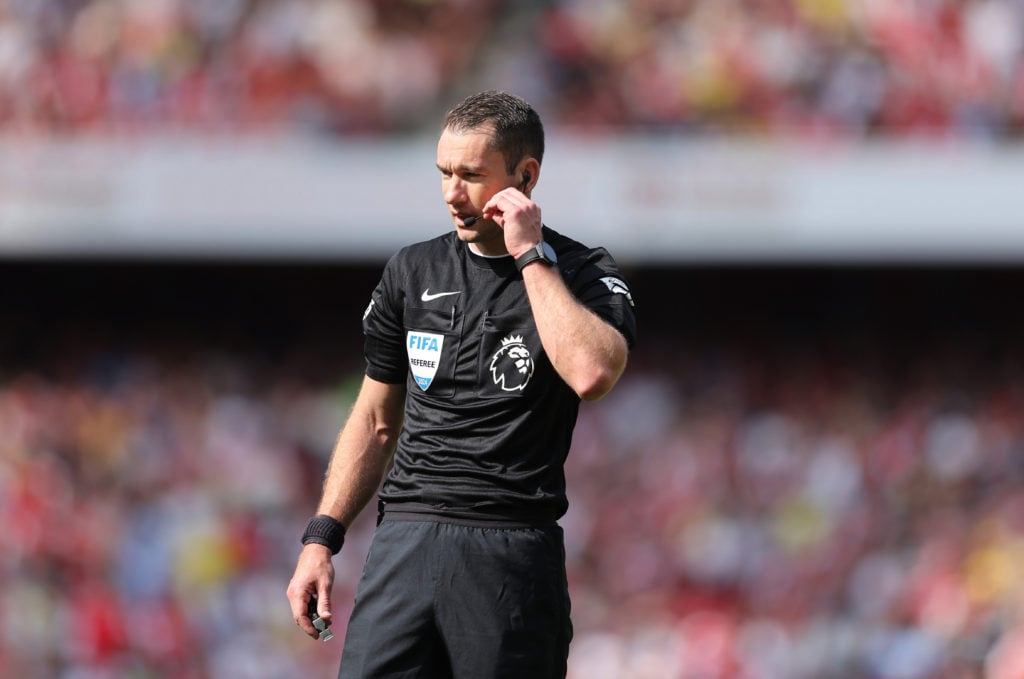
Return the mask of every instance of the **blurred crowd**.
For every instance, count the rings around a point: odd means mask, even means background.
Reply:
[[[660,352],[640,356],[643,366],[605,400],[584,411],[569,468],[575,502],[567,517],[577,622],[572,676],[578,679],[823,679],[1010,679],[1024,676],[1024,407],[1020,360],[989,355],[968,346],[921,350],[912,360],[824,355],[810,348],[779,352],[688,351],[665,340]]]
[[[90,132],[128,134],[189,130],[218,135],[295,129],[320,133],[398,132],[413,127],[433,111],[438,96],[467,71],[494,16],[494,0],[372,0],[57,0],[42,3],[14,0],[0,3],[0,125],[22,134]]]
[[[542,63],[560,121],[585,126],[604,125],[806,136],[922,135],[994,138],[1018,135],[1024,116],[1024,4],[1018,0],[686,0],[567,0],[555,4],[541,25]]]
[[[0,126],[22,133],[173,131],[183,129],[212,133],[285,130],[336,133],[391,133],[435,128],[440,113],[469,90],[498,87],[519,93],[534,102],[551,124],[592,130],[631,129],[816,136],[929,135],[1000,139],[1019,136],[1024,120],[1024,4],[1019,0],[477,0],[57,0],[47,3],[11,0],[0,4]]]
[[[910,362],[816,351],[691,347],[669,336],[647,336],[617,390],[600,402],[584,405],[568,467],[571,508],[564,520],[575,629],[569,669],[572,679],[1018,679],[1024,675],[1024,368],[1014,356],[982,356],[970,348],[924,349]],[[314,643],[296,630],[283,593],[299,549],[298,537],[317,500],[326,458],[359,381],[357,363],[317,376],[243,354],[197,349],[190,351],[101,351],[30,368],[6,364],[0,383],[0,675],[28,679],[264,678],[334,676],[342,642]],[[357,521],[339,558],[333,611],[346,621],[373,525],[372,510]]]

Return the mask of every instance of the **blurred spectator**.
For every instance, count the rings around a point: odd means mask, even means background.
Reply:
[[[438,107],[446,107],[452,91],[498,87],[526,94],[555,125],[605,131],[631,129],[810,137],[886,135],[999,139],[1019,136],[1024,120],[1024,4],[1017,0],[955,0],[874,2],[866,0],[541,0],[527,3],[492,0],[91,0],[62,2],[0,4],[0,126],[21,133],[196,131],[215,134],[280,131],[392,133],[432,126]]]
[[[567,0],[553,4],[541,20],[541,37],[552,104],[565,121],[581,125],[796,135],[926,134],[944,136],[1001,137],[1019,132],[1022,116],[1019,90],[1022,70],[1021,4],[1015,0],[912,2],[753,0],[638,1],[623,3],[606,0]]]
[[[654,337],[639,350],[618,391],[583,409],[568,467],[572,507],[565,520],[576,633],[570,664],[574,679],[622,679],[1006,678],[1020,675],[1019,641],[1024,617],[1024,467],[1019,462],[1024,433],[1024,392],[999,358],[925,351],[898,371],[881,370],[856,357],[826,359],[806,350],[780,354],[766,344],[726,351],[677,346],[666,353]],[[58,356],[31,369],[6,364],[0,388],[0,675],[23,677],[281,677],[300,665],[308,675],[332,675],[340,646],[312,644],[294,630],[282,598],[301,528],[317,495],[325,458],[351,395],[355,364],[313,383],[290,369],[295,361],[261,362],[196,348],[187,362],[155,343],[146,350]],[[372,527],[356,524],[338,564],[335,611],[346,616]]]
[[[99,132],[121,134],[187,129],[217,134],[293,129],[347,133],[403,130],[417,124],[442,91],[465,71],[494,14],[494,1],[336,0],[89,0],[85,2],[11,3],[0,4],[0,125],[19,133]],[[450,26],[473,27],[451,40]]]

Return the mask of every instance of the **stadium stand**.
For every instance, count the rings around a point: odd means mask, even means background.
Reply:
[[[1020,603],[1019,552],[1023,539],[1020,449],[1024,428],[1020,326],[994,293],[1024,290],[1019,271],[724,270],[633,271],[634,291],[646,321],[641,344],[619,388],[605,400],[584,406],[568,468],[572,507],[565,520],[576,633],[569,672],[574,679],[905,678],[1019,676]],[[300,665],[308,675],[332,675],[340,646],[314,644],[294,631],[282,593],[325,459],[359,376],[359,299],[336,291],[370,290],[377,272],[353,267],[81,264],[61,269],[35,264],[8,268],[8,279],[34,295],[0,304],[0,319],[20,332],[0,343],[0,675],[24,677],[282,677]],[[374,522],[367,514],[354,526],[338,563],[334,612],[345,617]]]
[[[542,1],[274,0],[124,2],[64,0],[44,3],[6,2],[0,13],[0,125],[23,133],[80,132],[124,134],[183,128],[221,134],[279,131],[346,134],[408,131],[435,126],[437,110],[458,93],[493,85],[520,92],[537,103],[551,123],[587,129],[641,128],[706,133],[858,137],[884,135],[996,139],[1019,136],[1024,116],[1024,45],[1019,28],[1024,10],[1015,0],[910,2],[747,0]]]

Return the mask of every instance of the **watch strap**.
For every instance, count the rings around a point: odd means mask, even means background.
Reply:
[[[541,241],[535,246],[514,260],[517,270],[522,271],[523,268],[532,262],[540,260],[549,265],[555,264],[548,256],[545,251],[545,242]]]

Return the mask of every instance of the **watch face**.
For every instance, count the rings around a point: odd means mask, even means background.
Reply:
[[[526,252],[515,260],[515,265],[520,271],[527,265],[533,262],[538,261],[551,265],[557,264],[557,257],[555,251],[548,243],[541,241],[538,245]]]

